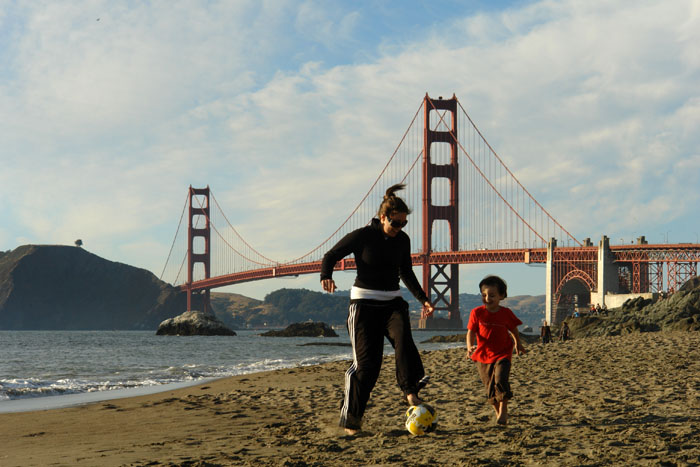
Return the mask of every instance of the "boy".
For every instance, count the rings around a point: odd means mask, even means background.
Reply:
[[[517,327],[522,323],[510,309],[500,306],[500,301],[507,297],[507,285],[499,276],[487,276],[479,284],[483,305],[473,309],[470,315],[466,338],[467,356],[476,362],[477,368],[482,381],[486,389],[488,399],[496,411],[497,423],[503,425],[508,423],[507,404],[512,395],[509,379],[514,340],[518,354],[525,353]]]

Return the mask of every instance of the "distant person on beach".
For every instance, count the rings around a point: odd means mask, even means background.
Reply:
[[[541,334],[540,332],[541,342],[544,344],[550,343],[552,339],[551,334],[551,329],[546,320],[541,327]]]
[[[560,336],[559,334],[560,341],[564,341],[572,339],[571,338],[571,331],[566,322],[563,322],[562,326],[560,330]]]
[[[507,297],[507,286],[504,280],[497,276],[487,276],[479,284],[483,305],[473,309],[470,315],[466,337],[467,357],[476,362],[477,369],[486,390],[488,400],[495,410],[497,423],[503,425],[507,424],[508,416],[507,408],[508,402],[513,396],[509,380],[514,345],[518,355],[526,352],[520,340],[519,332],[517,328],[522,323],[509,308],[500,306],[500,302]]]
[[[341,412],[340,424],[350,436],[361,430],[362,420],[370,395],[379,375],[382,361],[385,335],[395,349],[396,373],[397,381],[408,405],[418,405],[422,402],[417,393],[427,380],[419,353],[412,337],[407,302],[402,298],[399,283],[399,278],[424,307],[428,315],[432,315],[434,309],[412,270],[410,239],[402,229],[407,223],[407,216],[411,211],[403,200],[394,193],[404,188],[404,184],[397,184],[388,189],[379,208],[377,218],[372,219],[370,224],[346,235],[323,256],[320,279],[323,290],[332,293],[337,289],[332,274],[336,263],[349,254],[354,254],[357,271],[356,279],[351,290],[347,326],[353,350],[353,361],[345,376],[345,389]]]

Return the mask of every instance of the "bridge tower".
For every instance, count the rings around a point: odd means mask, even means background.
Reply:
[[[194,188],[190,185],[189,190],[189,212],[188,235],[188,249],[187,253],[188,261],[188,276],[187,283],[185,284],[187,292],[187,311],[192,311],[193,299],[193,294],[192,285],[194,278],[194,269],[196,264],[200,263],[204,266],[205,279],[210,279],[210,273],[211,256],[210,245],[210,191],[208,186],[205,188]],[[210,290],[206,289],[198,295],[200,295],[201,312],[208,313],[210,306]],[[204,252],[195,252],[195,239],[200,238],[203,240],[204,248]],[[203,216],[205,223],[203,228],[198,227],[199,223],[194,221],[196,216]],[[204,203],[200,203],[194,204],[197,196],[204,197]]]
[[[450,247],[451,251],[459,251],[458,212],[458,161],[457,128],[457,99],[454,94],[451,99],[431,99],[426,92],[424,100],[424,139],[422,171],[422,189],[423,237],[422,254],[423,287],[434,302],[435,310],[448,310],[448,323],[439,324],[431,317],[427,317],[423,311],[418,327],[425,328],[445,327],[462,329],[463,325],[459,310],[459,264],[430,264],[428,257],[432,249],[432,234],[434,221],[446,221],[449,229]],[[433,201],[433,181],[440,178],[446,179],[449,184],[449,204],[435,205]],[[436,164],[431,157],[432,143],[444,143],[450,145],[450,163]],[[449,131],[440,131],[431,129],[431,112],[433,111],[445,110],[444,116],[434,115],[433,122],[437,122],[436,128],[449,124]]]

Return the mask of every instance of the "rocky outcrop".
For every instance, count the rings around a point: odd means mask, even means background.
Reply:
[[[700,331],[700,277],[695,277],[686,282],[678,291],[665,298],[655,301],[639,298],[631,299],[624,303],[622,307],[611,310],[606,314],[580,317],[576,318],[570,317],[566,321],[571,329],[573,337],[602,336],[617,335],[641,332],[668,331]]]
[[[433,336],[427,339],[420,341],[422,343],[446,343],[461,342],[465,342],[466,336],[465,334],[452,334],[450,335],[439,335]]]
[[[186,297],[184,293],[162,281],[149,271],[124,264],[107,260],[78,247],[55,245],[25,245],[0,255],[0,330],[154,330],[162,320],[180,314],[186,307]]]
[[[328,325],[322,322],[306,322],[304,323],[295,323],[288,326],[284,330],[274,331],[269,331],[261,334],[262,336],[285,337],[338,337],[338,334]]]
[[[178,316],[163,321],[158,327],[156,335],[169,335],[190,336],[195,335],[218,336],[236,336],[235,332],[228,328],[219,320],[215,316],[197,311],[188,311]]]
[[[466,334],[461,334],[441,335],[437,335],[425,340],[421,341],[421,343],[452,343],[457,342],[466,344]],[[520,337],[521,341],[527,343],[531,343],[539,341],[539,336],[534,335],[530,334],[526,334],[520,333]]]

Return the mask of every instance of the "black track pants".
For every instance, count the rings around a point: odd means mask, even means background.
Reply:
[[[395,349],[396,371],[397,382],[404,394],[416,393],[418,381],[425,375],[420,356],[412,337],[408,312],[408,305],[401,297],[390,301],[362,300],[352,300],[350,305],[347,325],[353,351],[353,362],[345,374],[345,393],[341,411],[340,426],[358,430],[372,390],[378,378],[382,363],[384,340],[386,336]]]

